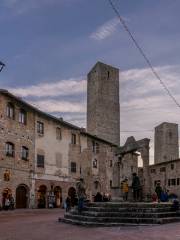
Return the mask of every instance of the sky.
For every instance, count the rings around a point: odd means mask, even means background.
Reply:
[[[120,72],[120,101],[121,111],[120,115],[121,123],[121,145],[123,145],[127,137],[132,135],[138,140],[146,137],[151,139],[151,163],[153,159],[154,127],[163,122],[172,122],[179,123],[180,109],[174,104],[150,70],[116,17],[107,0],[0,0],[0,60],[7,65],[0,74],[0,88],[4,88],[21,97],[42,110],[52,114],[81,127],[86,127],[86,75],[97,61],[101,61],[119,68]],[[114,3],[133,34],[151,61],[157,71],[176,99],[180,102],[180,56],[180,31],[179,27],[180,17],[180,0],[140,0],[136,1],[130,0],[114,0]]]

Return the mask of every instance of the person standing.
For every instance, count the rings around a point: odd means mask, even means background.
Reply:
[[[6,197],[5,202],[5,210],[9,210],[10,204],[9,197]]]
[[[123,197],[124,201],[127,201],[128,199],[128,195],[129,189],[128,180],[126,177],[125,179],[122,183],[122,185]]]
[[[133,173],[132,187],[133,193],[133,197],[134,201],[138,201],[139,199],[139,192],[141,187],[139,178],[136,173]]]
[[[65,207],[67,213],[68,212],[71,210],[71,199],[69,195],[68,195],[66,199],[66,209]]]
[[[161,196],[163,191],[162,190],[162,186],[161,188],[160,182],[157,182],[155,190],[156,193],[158,198],[158,202],[162,201],[161,200]]]
[[[78,204],[78,211],[80,214],[83,209],[84,205],[84,201],[86,197],[85,188],[84,182],[83,178],[80,178],[80,180],[77,184],[77,188]]]
[[[11,193],[9,197],[10,205],[10,210],[14,210],[14,208],[15,202],[13,197]]]

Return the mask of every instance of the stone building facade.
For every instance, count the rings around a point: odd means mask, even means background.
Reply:
[[[24,103],[20,99],[15,97],[11,94],[6,91],[2,90],[0,92],[0,180],[0,192],[1,204],[4,205],[6,196],[9,194],[13,195],[15,199],[17,208],[27,207],[29,206],[32,192],[31,193],[32,185],[32,174],[34,167],[34,151],[35,149],[34,144],[35,140],[34,131],[34,123],[35,119],[33,111],[31,111],[29,105]]]
[[[150,181],[151,191],[152,194],[155,190],[155,189],[157,182],[160,182],[161,186],[169,191],[168,193],[170,194],[174,194],[178,196],[180,199],[180,159],[175,159],[173,160],[167,161],[159,163],[152,165],[150,165],[150,177],[151,183]]]
[[[4,204],[4,199],[7,195],[12,193],[16,202],[16,207],[20,208],[49,207],[50,200],[55,199],[55,207],[62,207],[62,204],[68,194],[75,197],[75,192],[77,180],[83,176],[86,185],[88,198],[91,199],[98,191],[111,193],[111,188],[113,184],[113,164],[117,162],[116,149],[116,145],[98,137],[88,133],[83,129],[47,114],[35,108],[21,99],[4,90],[0,90],[0,148],[1,152],[0,165],[1,183],[0,181],[1,203]]]
[[[96,64],[88,74],[87,91],[87,131],[92,134],[115,144],[118,145],[120,144],[120,115],[119,92],[119,69],[113,67],[103,63],[97,62]]]

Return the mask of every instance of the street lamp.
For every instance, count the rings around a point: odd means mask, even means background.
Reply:
[[[0,73],[5,66],[5,64],[4,63],[0,61]]]

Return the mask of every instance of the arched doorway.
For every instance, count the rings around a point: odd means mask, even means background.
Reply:
[[[77,205],[78,199],[77,198],[76,191],[74,187],[70,187],[68,191],[68,196],[70,196],[71,200],[71,205],[73,206]]]
[[[54,188],[55,202],[55,206],[56,208],[60,208],[62,203],[62,191],[61,187],[57,186]]]
[[[7,199],[12,193],[12,192],[9,188],[5,188],[2,193],[2,207],[4,210],[5,204],[6,197]]]
[[[46,208],[46,197],[47,187],[45,185],[41,185],[39,188],[38,193],[38,198],[37,196],[38,202],[38,208]]]
[[[28,187],[25,185],[19,185],[16,189],[16,208],[27,208],[28,202]]]

